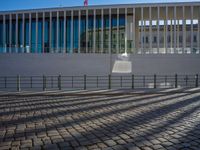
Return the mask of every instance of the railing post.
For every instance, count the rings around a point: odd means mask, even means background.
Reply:
[[[179,87],[178,86],[178,76],[179,75],[175,74],[175,88]]]
[[[132,75],[132,89],[134,89],[134,75]]]
[[[111,89],[111,75],[109,75],[108,78],[108,88]]]
[[[196,77],[196,87],[198,87],[198,85],[199,79],[197,78],[199,78],[197,73],[195,79]]]
[[[47,90],[46,89],[46,78],[43,74],[43,91]]]
[[[21,91],[21,87],[19,86],[21,85],[20,81],[21,83],[20,79],[20,75],[18,75],[17,78],[17,91],[20,92]]]
[[[84,90],[86,90],[86,81],[87,79],[86,75],[84,75]]]
[[[58,89],[61,90],[62,89],[61,84],[61,75],[59,75],[58,78]]]
[[[157,77],[155,73],[154,75],[154,89],[156,89],[156,77]]]
[[[145,80],[145,74],[143,77],[143,88],[145,88],[145,83],[146,85]]]

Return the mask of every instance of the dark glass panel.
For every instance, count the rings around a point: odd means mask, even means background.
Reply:
[[[73,22],[74,20],[73,25],[73,51],[74,53],[78,53],[78,17],[74,17],[74,18]]]

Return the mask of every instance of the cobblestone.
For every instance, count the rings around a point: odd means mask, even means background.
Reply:
[[[0,150],[16,150],[20,149],[37,150],[41,149],[54,150],[58,149],[93,150],[103,149],[114,150],[159,150],[157,149],[165,150],[180,149],[195,150],[200,149],[200,93],[172,93],[164,94],[156,93],[158,94],[122,95],[114,95],[110,96],[98,95],[87,95],[82,97],[76,96],[20,96],[0,97]]]

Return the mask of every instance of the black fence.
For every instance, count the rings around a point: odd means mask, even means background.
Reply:
[[[13,90],[11,91],[35,90],[43,91],[48,90],[60,90],[85,89],[83,90],[90,89],[124,89],[153,88],[174,88],[183,87],[194,88],[199,86],[199,74],[193,75],[180,75],[174,74],[176,75],[138,75],[116,76],[110,76],[112,75],[104,76],[89,76],[85,75],[81,76],[39,76],[10,76],[0,77],[0,89],[3,91],[8,91]]]

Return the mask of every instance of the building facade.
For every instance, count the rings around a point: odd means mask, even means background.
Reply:
[[[88,59],[94,58],[94,60],[98,61],[95,57],[101,57],[100,54],[105,58],[112,59],[109,66],[111,71],[113,61],[118,58],[117,54],[127,53],[136,59],[139,57],[152,57],[159,58],[171,56],[171,58],[177,56],[181,60],[190,57],[195,57],[199,62],[200,46],[200,2],[182,2],[178,3],[163,3],[116,5],[98,6],[59,8],[9,11],[0,12],[0,59],[2,67],[9,66],[13,66],[6,60],[13,58],[19,64],[28,64],[23,58],[33,57],[38,61],[42,64],[42,60],[48,59],[49,54],[60,53],[62,57],[75,57],[78,62],[85,57],[84,54],[88,54]],[[54,55],[54,62],[60,63],[56,58],[59,55]],[[48,54],[41,56],[35,58],[34,54]],[[69,69],[67,73],[74,73]],[[30,55],[22,55],[25,53],[30,53]],[[27,72],[26,68],[21,72]],[[14,70],[13,73],[21,73]],[[197,68],[194,72],[199,72]],[[9,53],[17,53],[11,55]],[[30,69],[33,65],[29,65]],[[133,69],[131,70],[137,70],[138,68]],[[99,62],[101,65],[101,58]],[[59,66],[66,66],[62,64]],[[19,52],[21,55],[17,55]],[[158,70],[157,72],[163,72]],[[175,71],[169,72],[174,73]]]
[[[192,3],[180,3],[158,4],[147,4],[125,5],[101,6],[62,8],[48,9],[28,10],[20,11],[0,12],[0,52],[10,53],[111,53],[123,53],[126,49],[128,53],[199,53],[200,43],[200,2],[194,2]]]

